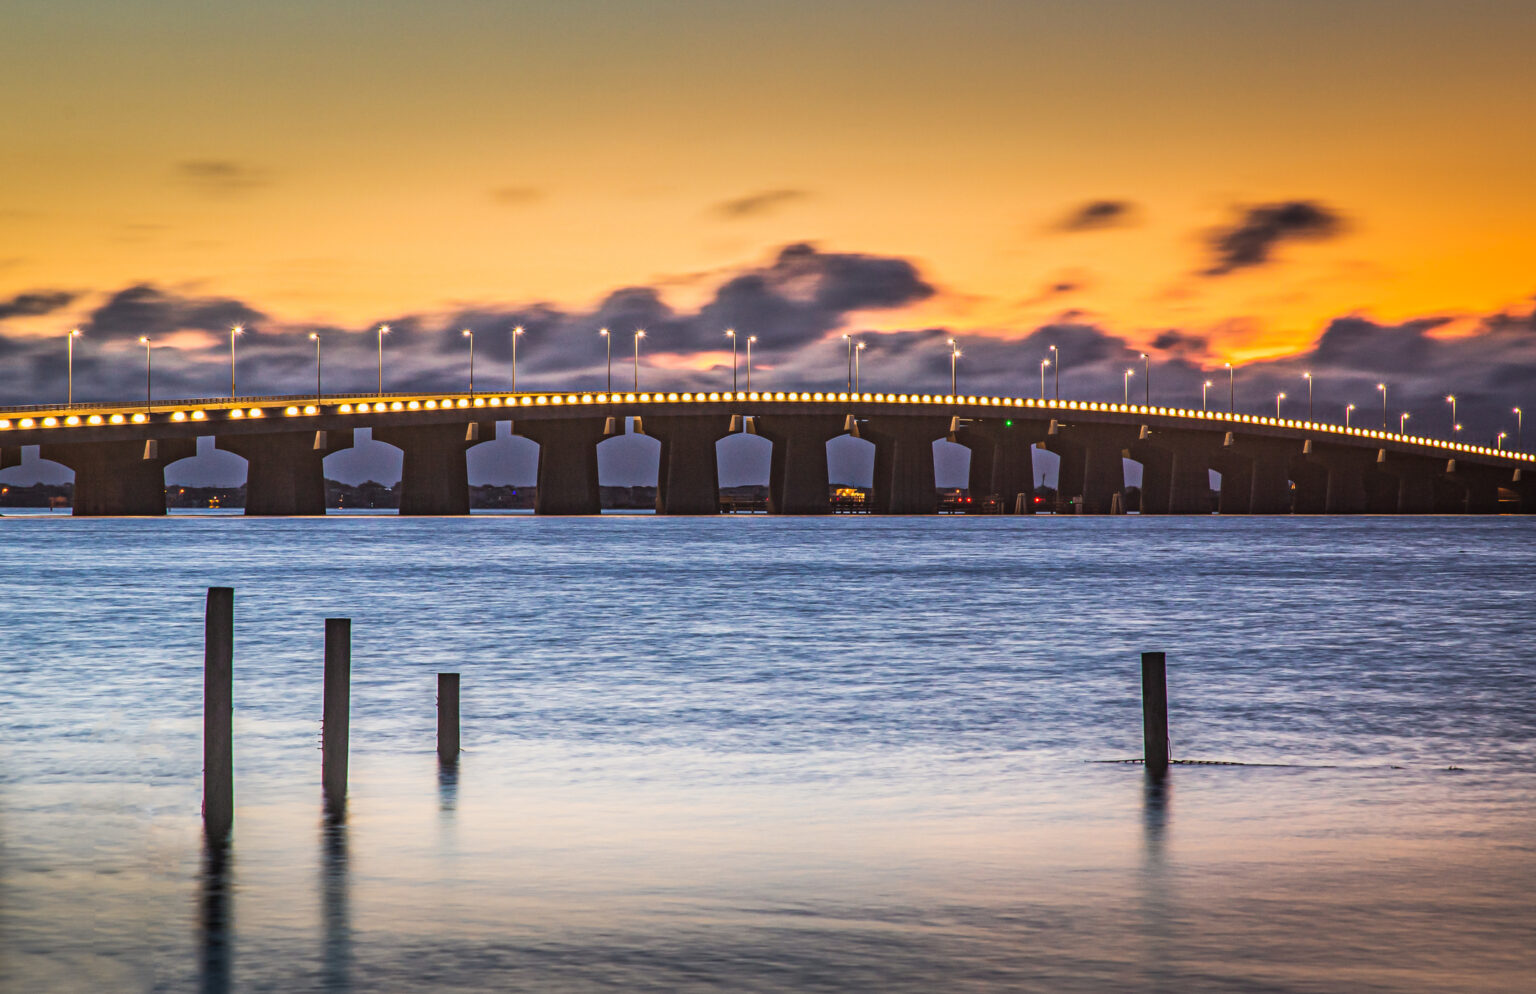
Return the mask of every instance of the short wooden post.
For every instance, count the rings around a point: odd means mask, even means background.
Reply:
[[[350,618],[326,618],[325,626],[324,692],[322,736],[322,774],[324,798],[327,809],[336,814],[344,809],[347,791],[350,676]]]
[[[221,843],[231,834],[233,817],[232,738],[233,587],[212,587],[207,590],[205,616],[204,759],[204,797],[203,810],[205,833],[212,842]]]
[[[1142,686],[1144,729],[1144,760],[1147,772],[1158,775],[1166,774],[1170,761],[1170,755],[1165,652],[1142,652]]]
[[[437,678],[437,695],[438,719],[437,746],[439,761],[445,764],[456,763],[460,750],[460,706],[459,701],[460,673],[438,673]]]

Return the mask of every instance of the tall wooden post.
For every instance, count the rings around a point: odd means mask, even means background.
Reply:
[[[233,817],[232,756],[232,666],[233,644],[233,588],[212,587],[207,590],[205,613],[204,759],[204,799],[203,810],[205,833],[212,842],[223,843],[231,834]]]
[[[437,743],[439,762],[446,764],[456,763],[460,750],[460,673],[439,673],[437,683],[438,705],[438,732]]]
[[[325,626],[324,692],[322,738],[322,774],[324,798],[327,810],[334,815],[344,811],[347,789],[348,759],[350,674],[350,618],[326,618]]]
[[[1148,774],[1161,775],[1166,774],[1170,761],[1168,713],[1166,682],[1166,660],[1164,652],[1142,652],[1142,685],[1144,732],[1144,760]]]

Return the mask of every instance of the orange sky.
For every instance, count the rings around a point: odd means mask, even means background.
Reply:
[[[876,316],[876,327],[949,326],[972,333],[1019,334],[1070,307],[1137,342],[1168,326],[1212,336],[1215,350],[1240,359],[1307,343],[1330,317],[1358,311],[1386,320],[1517,307],[1536,290],[1535,71],[1536,4],[1510,2],[1225,2],[1098,0],[1022,4],[782,1],[771,5],[585,0],[521,5],[487,1],[227,5],[157,0],[128,4],[11,0],[0,57],[0,298],[41,287],[84,291],[80,309],[137,280],[238,297],[287,321],[352,324],[469,302],[588,304],[618,286],[665,281],[679,303],[698,298],[722,273],[805,239],[835,250],[910,257],[943,292],[914,311]],[[1206,234],[1250,205],[1301,200],[1322,204],[1344,218],[1336,237],[1276,242],[1268,262],[1212,278]],[[1134,225],[1071,233],[1051,230],[1074,206],[1105,197],[1134,204]],[[719,205],[776,190],[759,211],[730,216]],[[68,314],[14,322],[14,331],[52,334]]]

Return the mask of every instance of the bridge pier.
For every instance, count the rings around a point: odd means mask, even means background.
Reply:
[[[1214,457],[1209,445],[1196,437],[1182,433],[1160,430],[1149,433],[1149,439],[1139,440],[1126,451],[1125,455],[1141,464],[1143,469],[1140,510],[1142,514],[1207,514],[1211,512],[1210,501],[1209,469]]]
[[[1435,477],[1443,468],[1443,464],[1437,465],[1434,460],[1394,453],[1383,449],[1378,451],[1375,468],[1379,475],[1395,483],[1390,500],[1383,502],[1391,505],[1382,509],[1390,513],[1407,514],[1425,514],[1434,513],[1436,501],[1435,494]]]
[[[326,497],[323,461],[325,456],[353,446],[353,432],[349,429],[341,431],[306,431],[215,436],[215,447],[245,457],[247,465],[245,514],[279,516],[326,514]]]
[[[756,433],[772,442],[768,505],[769,514],[831,514],[829,479],[826,446],[828,441],[844,433],[844,417],[815,415],[813,416],[771,415],[756,417],[755,422]]]
[[[965,425],[957,435],[957,441],[968,448],[971,454],[968,484],[972,499],[991,495],[1000,498],[1003,514],[1015,513],[1019,497],[1023,496],[1022,513],[1034,514],[1032,445],[1045,437],[1047,423],[1014,419],[1011,425],[1002,420],[977,420]]]
[[[717,454],[716,443],[729,434],[730,415],[645,416],[644,420],[645,433],[661,441],[656,508],[658,514],[718,514],[720,510]]]
[[[1470,514],[1493,514],[1499,512],[1499,497],[1500,473],[1491,467],[1473,466],[1460,459],[1454,459],[1447,462],[1446,479],[1461,489],[1464,494],[1459,512]]]
[[[1311,461],[1325,473],[1322,512],[1332,515],[1366,513],[1370,508],[1366,477],[1374,462],[1371,454],[1364,450],[1329,447],[1318,447]]]
[[[0,447],[0,470],[8,469],[21,464],[22,460],[22,451],[20,447]]]
[[[73,516],[163,516],[166,512],[164,468],[167,464],[196,454],[195,436],[169,439],[40,444],[40,458],[58,462],[75,471],[72,511]]]
[[[932,443],[947,434],[949,418],[923,416],[873,418],[864,432],[876,445],[873,485],[873,512],[879,514],[934,514],[938,510]]]
[[[1068,500],[1081,498],[1075,511],[1086,514],[1109,514],[1115,494],[1124,492],[1123,452],[1135,441],[1136,428],[1082,423],[1076,424],[1059,424],[1057,434],[1046,438],[1045,447],[1059,456],[1057,513],[1065,512]]]
[[[1220,511],[1224,514],[1293,514],[1293,466],[1301,447],[1299,443],[1259,436],[1246,436],[1230,433],[1231,443],[1224,445],[1219,456],[1213,459],[1222,475]]]
[[[553,420],[522,420],[515,422],[516,433],[537,442],[540,446],[535,504],[535,513],[547,515],[593,515],[602,513],[596,447],[607,437],[604,433],[606,416],[601,416]]]
[[[401,448],[403,455],[399,511],[400,515],[467,515],[470,510],[466,455],[468,449],[479,442],[494,439],[495,421],[473,421],[411,426],[379,427],[373,428],[373,439]]]

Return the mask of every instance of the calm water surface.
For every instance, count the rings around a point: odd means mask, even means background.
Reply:
[[[1503,519],[930,519],[400,518],[88,520],[26,516],[0,519],[0,990],[479,991],[1519,991],[1536,975],[1536,521]],[[207,585],[236,587],[236,839],[226,862],[205,857],[200,838],[202,599]],[[327,827],[320,816],[318,745],[324,617],[353,618],[352,789],[347,822]],[[1138,652],[1167,650],[1175,756],[1265,765],[1181,766],[1161,791],[1121,759],[1140,755]],[[462,672],[465,754],[456,776],[440,775],[433,753],[435,672]]]

